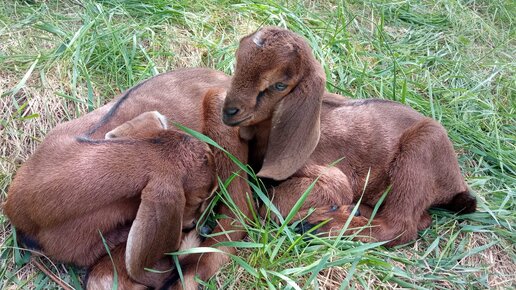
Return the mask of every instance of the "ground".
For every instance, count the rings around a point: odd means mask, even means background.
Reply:
[[[323,238],[301,239],[287,229],[258,221],[248,224],[249,239],[239,244],[238,258],[224,268],[206,285],[212,288],[253,289],[263,287],[274,288],[356,288],[479,289],[492,288],[507,289],[516,287],[515,222],[516,155],[515,92],[515,34],[516,4],[511,0],[477,1],[430,0],[302,1],[187,1],[145,0],[23,1],[7,0],[0,4],[0,199],[4,200],[17,168],[27,159],[51,128],[60,122],[78,117],[103,104],[133,85],[153,75],[181,67],[207,66],[231,74],[234,67],[234,53],[240,38],[263,25],[274,25],[286,27],[304,36],[325,68],[328,90],[355,98],[381,98],[399,101],[439,121],[446,127],[453,142],[466,180],[479,202],[477,213],[459,217],[437,210],[432,212],[433,224],[416,241],[391,249],[378,245]],[[74,288],[80,288],[82,271],[73,267],[53,263],[42,257],[29,259],[28,253],[19,249],[8,220],[0,213],[0,289],[23,289],[58,288],[56,283],[36,267],[34,261],[39,261],[59,280]]]

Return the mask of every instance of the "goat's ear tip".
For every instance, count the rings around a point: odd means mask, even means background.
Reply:
[[[257,177],[264,178],[272,179],[276,181],[281,181],[286,179],[292,175],[293,174],[289,174],[286,172],[281,172],[272,168],[268,167],[270,168],[262,168],[256,175]]]
[[[168,129],[168,119],[163,115],[157,111],[154,111],[155,116],[157,117],[159,121],[162,128],[164,129]]]

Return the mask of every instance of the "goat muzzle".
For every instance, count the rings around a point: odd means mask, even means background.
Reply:
[[[248,120],[253,116],[241,117],[239,118],[241,111],[240,109],[232,107],[228,108],[224,108],[223,111],[223,117],[222,117],[224,124],[228,125],[229,126],[235,126],[239,125],[243,122]]]

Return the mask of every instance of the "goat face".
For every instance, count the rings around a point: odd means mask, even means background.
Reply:
[[[225,100],[223,110],[223,121],[226,125],[246,127],[260,126],[259,123],[270,124],[270,130],[267,148],[261,169],[257,175],[278,180],[286,179],[301,167],[309,157],[317,145],[320,134],[320,111],[324,92],[325,77],[321,66],[315,59],[307,42],[295,33],[285,29],[274,27],[266,27],[242,39],[236,55],[237,59],[236,70]],[[243,133],[247,130],[240,130],[242,138],[252,140],[252,133]]]
[[[301,43],[299,37],[286,30],[273,27],[267,27],[243,38],[236,53],[237,64],[233,79],[225,100],[223,111],[223,120],[226,125],[233,126],[250,126],[271,118],[274,110],[280,100],[290,93],[299,81],[304,69],[302,64]]]

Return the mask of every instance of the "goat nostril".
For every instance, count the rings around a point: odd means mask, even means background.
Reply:
[[[224,114],[227,116],[232,116],[236,115],[239,111],[239,109],[234,107],[230,107],[232,108],[225,108],[224,110]]]

